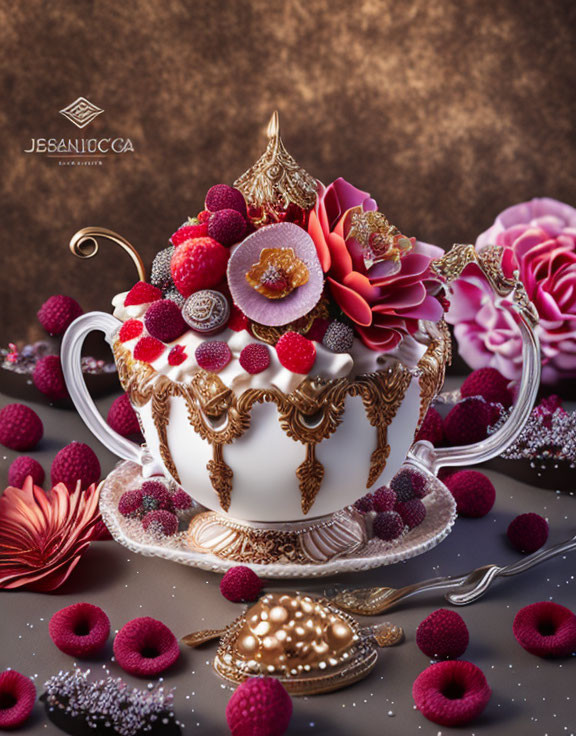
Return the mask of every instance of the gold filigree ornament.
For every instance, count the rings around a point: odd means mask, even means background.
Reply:
[[[301,167],[287,151],[280,137],[279,118],[277,110],[272,116],[268,125],[267,134],[269,141],[264,153],[255,164],[234,182],[234,186],[242,192],[249,207],[257,213],[253,220],[255,224],[260,225],[279,220],[278,215],[286,210],[291,203],[306,211],[311,210],[316,202],[318,185],[316,180]]]
[[[367,676],[376,665],[379,647],[391,647],[403,640],[402,628],[387,622],[372,627],[362,627],[351,615],[339,610],[324,599],[316,599],[307,595],[279,593],[265,595],[225,629],[194,633],[183,638],[184,643],[194,647],[221,636],[214,663],[215,670],[225,679],[236,684],[256,676],[270,676],[278,678],[291,695],[305,696],[333,691],[347,686]]]
[[[297,288],[307,283],[309,279],[309,272],[304,262],[296,256],[293,248],[262,248],[258,263],[254,264],[246,274],[246,280],[256,291],[269,299],[281,299],[289,295]]]
[[[390,261],[398,265],[403,256],[412,250],[413,246],[412,240],[401,233],[395,226],[391,224],[383,213],[378,211],[364,211],[360,208],[354,208],[349,214],[349,229],[346,237],[356,240],[361,247],[366,268],[371,268],[374,264],[385,261]]]
[[[146,272],[143,261],[141,257],[134,246],[122,236],[111,230],[99,227],[86,227],[76,232],[70,240],[69,247],[72,253],[79,258],[86,259],[94,257],[99,252],[99,247],[98,238],[104,238],[120,246],[131,258],[137,270],[139,280],[146,281]]]

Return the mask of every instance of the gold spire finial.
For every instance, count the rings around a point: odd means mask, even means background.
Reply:
[[[268,144],[265,151],[255,164],[234,182],[234,186],[242,192],[249,206],[257,211],[254,220],[257,224],[279,220],[278,215],[286,210],[291,203],[307,211],[314,207],[317,195],[317,181],[301,167],[287,151],[280,137],[279,113],[274,110],[267,127]]]

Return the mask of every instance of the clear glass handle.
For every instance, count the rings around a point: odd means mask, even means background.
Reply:
[[[101,443],[120,458],[141,464],[141,449],[139,445],[123,437],[110,428],[97,409],[84,381],[81,364],[81,353],[83,344],[87,335],[94,330],[100,330],[105,334],[107,341],[111,344],[112,337],[121,324],[117,319],[110,314],[102,312],[92,312],[79,317],[68,328],[63,338],[61,352],[62,367],[66,384],[74,405],[87,426]]]
[[[534,306],[529,299],[517,272],[510,279],[504,275],[501,264],[502,248],[490,245],[478,252],[473,245],[455,245],[446,255],[432,264],[434,271],[448,285],[459,277],[467,265],[474,264],[480,268],[497,296],[496,305],[502,308],[512,308],[517,313],[523,344],[522,353],[523,369],[516,402],[505,424],[497,431],[483,440],[474,444],[444,448],[435,448],[427,441],[416,442],[410,452],[411,458],[435,473],[443,466],[463,466],[481,463],[499,455],[513,443],[522,430],[533,408],[539,386],[541,368],[539,339],[536,333],[538,315]],[[504,300],[507,306],[501,306]]]

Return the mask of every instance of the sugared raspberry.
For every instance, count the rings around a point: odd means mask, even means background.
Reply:
[[[196,218],[199,223],[207,223],[209,220],[212,214],[213,213],[206,209],[201,211],[197,214]]]
[[[187,240],[197,238],[206,237],[208,234],[208,226],[206,222],[202,223],[186,225],[179,228],[172,236],[170,240],[175,247],[177,247]]]
[[[515,517],[508,527],[507,532],[507,537],[514,548],[520,552],[525,553],[532,553],[544,546],[548,538],[549,532],[549,525],[545,518],[535,513],[524,513]]]
[[[62,295],[53,295],[44,303],[37,314],[40,323],[49,334],[54,336],[63,334],[71,323],[78,317],[83,314],[83,310],[76,300],[68,296]]]
[[[223,369],[230,361],[232,356],[229,346],[224,341],[207,341],[200,344],[195,351],[195,358],[200,368],[210,372],[216,373]]]
[[[134,359],[144,362],[151,363],[161,356],[165,349],[165,346],[162,342],[151,336],[145,336],[139,340],[134,349]]]
[[[416,436],[416,441],[425,440],[429,441],[433,446],[437,447],[441,445],[444,439],[444,420],[438,411],[432,407],[430,407],[427,412],[420,428]]]
[[[49,635],[56,646],[63,652],[74,658],[87,658],[103,649],[108,639],[110,631],[110,622],[108,617],[102,609],[92,604],[84,602],[79,602],[66,607],[53,615],[49,622]]]
[[[262,588],[262,581],[252,569],[246,566],[237,566],[229,569],[221,580],[220,587],[220,591],[225,598],[233,602],[252,601],[257,600]]]
[[[170,667],[178,660],[180,652],[178,641],[170,629],[160,621],[149,617],[141,617],[129,621],[116,635],[113,645],[114,656],[119,666],[125,671],[135,676],[149,678],[154,677]],[[160,735],[163,729],[168,734],[172,730],[169,726],[165,729],[159,722],[154,725],[154,730]],[[130,724],[129,732],[135,733],[131,719],[129,718],[124,722]],[[117,730],[103,724],[105,731],[112,732]],[[150,725],[143,729],[138,727],[139,732],[151,730]],[[103,731],[98,725],[97,731]],[[122,708],[119,703],[117,707]]]
[[[517,641],[525,650],[534,655],[542,657],[567,657],[576,653],[576,615],[568,608],[552,601],[544,601],[531,604],[523,608],[516,614],[513,624],[513,632]]]
[[[179,365],[187,359],[187,355],[183,346],[181,345],[175,345],[170,351],[168,357],[168,361],[169,365],[174,366]]]
[[[137,518],[141,516],[143,512],[142,501],[142,493],[141,489],[132,489],[124,492],[121,496],[118,503],[118,510],[121,515],[128,518]]]
[[[143,510],[146,512],[157,510],[164,510],[173,511],[173,500],[171,495],[163,483],[156,481],[147,481],[141,485],[142,503]]]
[[[242,349],[239,358],[240,366],[250,374],[257,374],[267,369],[270,365],[271,359],[269,349],[265,344],[254,343],[248,345]]]
[[[17,451],[29,450],[35,447],[43,436],[43,425],[37,414],[30,408],[22,404],[15,403],[5,406],[0,412],[0,444]]]
[[[69,397],[61,365],[60,357],[56,355],[48,355],[40,359],[36,364],[33,375],[33,382],[37,389],[52,400],[61,400]]]
[[[444,659],[455,659],[461,656],[466,651],[469,641],[469,633],[466,625],[459,613],[446,609],[438,609],[425,618],[419,625],[416,632],[416,644],[425,655],[431,658]]]
[[[330,319],[322,318],[316,318],[313,322],[310,330],[306,333],[306,337],[311,340],[318,342],[322,342],[328,328],[331,323]]]
[[[124,437],[128,437],[140,433],[140,428],[136,413],[130,402],[128,394],[124,394],[113,401],[107,415],[107,422],[110,427]]]
[[[83,489],[99,481],[101,473],[100,463],[94,451],[86,444],[74,441],[58,452],[53,461],[51,469],[51,481],[53,486],[61,482],[65,484],[70,492],[74,491],[79,480]]]
[[[375,511],[379,512],[394,511],[397,501],[396,493],[392,489],[385,486],[382,486],[375,491],[373,495],[373,507]]]
[[[213,213],[208,223],[208,232],[209,236],[225,246],[230,246],[240,241],[244,236],[246,232],[246,222],[243,216],[237,211],[233,209],[223,209]]]
[[[231,697],[226,707],[226,720],[232,736],[282,736],[287,732],[292,714],[292,702],[290,696],[280,681],[272,677],[251,677],[239,685]]]
[[[172,501],[174,509],[181,511],[191,508],[192,504],[192,500],[190,496],[182,489],[178,489],[172,496]]]
[[[0,711],[0,730],[9,730],[16,729],[27,721],[33,711],[36,699],[36,690],[32,680],[13,669],[8,669],[0,673],[0,700],[2,704]]]
[[[229,254],[229,250],[209,236],[185,241],[176,249],[171,262],[171,272],[176,287],[181,294],[186,297],[201,289],[209,289],[218,285],[225,275]]]
[[[350,351],[354,342],[354,330],[348,325],[337,321],[333,321],[328,325],[321,343],[331,351],[337,353],[345,353]]]
[[[144,281],[138,281],[127,294],[124,303],[124,307],[148,303],[156,301],[162,298],[162,291],[158,288]]]
[[[353,505],[356,510],[363,514],[368,513],[374,510],[374,498],[373,494],[369,493],[363,496],[355,501]]]
[[[240,332],[247,329],[249,322],[246,316],[236,305],[232,304],[231,308],[230,317],[227,326],[230,329],[237,332]]]
[[[492,409],[487,402],[479,398],[467,398],[455,405],[444,419],[444,433],[446,438],[451,445],[465,445],[480,441],[486,438],[488,429],[493,419]]]
[[[280,339],[276,345],[276,349],[279,360],[282,366],[295,373],[306,374],[312,369],[316,358],[316,349],[314,342],[295,332],[286,332]]]
[[[205,205],[206,209],[212,213],[224,209],[232,209],[238,211],[245,219],[247,215],[246,203],[241,192],[238,190],[225,184],[218,184],[211,187],[206,194]]]
[[[134,319],[128,319],[121,327],[118,334],[120,342],[127,342],[140,336],[142,333],[144,326],[140,320]]]
[[[169,299],[164,299],[155,302],[149,306],[145,314],[144,320],[147,330],[151,336],[166,343],[172,342],[180,337],[188,328],[176,303]]]
[[[396,494],[398,502],[404,502],[416,498],[423,498],[426,494],[426,480],[424,476],[412,468],[404,468],[392,479],[390,486]]]
[[[506,409],[512,404],[512,395],[508,388],[508,381],[499,371],[492,367],[486,367],[474,371],[466,378],[461,387],[461,397],[481,396],[488,402],[502,404]]]
[[[405,502],[401,502],[396,505],[395,509],[400,515],[405,525],[410,529],[412,529],[421,524],[424,520],[426,516],[426,508],[420,499],[414,498]]]
[[[174,287],[172,287],[164,293],[164,298],[169,299],[175,302],[180,309],[182,309],[187,299]]]
[[[34,485],[41,486],[44,481],[45,475],[44,470],[38,461],[28,456],[20,456],[11,463],[8,474],[8,482],[10,486],[21,488],[25,480],[28,476],[32,477]]]
[[[452,474],[443,481],[455,498],[458,515],[474,518],[484,517],[493,507],[496,493],[493,485],[487,477],[478,471],[464,470]]]
[[[160,534],[166,536],[173,536],[178,530],[178,520],[175,514],[166,510],[155,510],[147,513],[142,520],[142,525],[144,529],[155,534]]]
[[[402,533],[404,529],[404,523],[400,515],[394,511],[378,512],[374,518],[373,527],[374,535],[385,541],[390,541],[399,537]]]
[[[150,280],[152,284],[164,292],[174,286],[171,274],[171,260],[174,250],[174,246],[170,246],[159,251],[154,258],[150,272]]]

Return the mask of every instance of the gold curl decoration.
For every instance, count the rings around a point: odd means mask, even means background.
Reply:
[[[86,227],[76,232],[70,240],[69,247],[72,253],[79,258],[86,259],[94,257],[98,253],[99,247],[98,238],[105,238],[115,243],[128,253],[134,263],[138,273],[139,280],[146,281],[146,270],[142,259],[134,246],[122,236],[111,230],[99,227]]]

